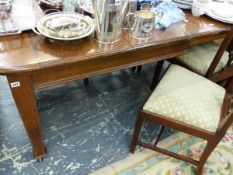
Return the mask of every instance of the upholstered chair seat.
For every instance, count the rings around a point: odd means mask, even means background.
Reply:
[[[176,58],[176,60],[187,66],[196,72],[204,76],[205,76],[210,66],[219,47],[220,43],[218,41],[214,41],[212,42],[194,46],[186,50],[185,54]],[[228,54],[226,51],[223,56],[215,70],[215,72],[218,72],[222,70],[227,63],[229,59]]]
[[[224,100],[225,92],[224,88],[197,74],[190,71],[180,66],[176,65],[171,65],[154,91],[148,100],[143,107],[143,110],[158,115],[179,121],[184,123],[190,125],[212,132],[216,132],[220,118],[222,105]]]
[[[197,166],[196,173],[198,175],[203,175],[204,166],[208,158],[221,140],[225,135],[227,131],[233,124],[233,111],[229,110],[232,105],[233,79],[233,60],[232,56],[233,42],[233,28],[231,28],[219,47],[215,42],[192,48],[195,56],[189,56],[193,60],[191,65],[197,65],[193,68],[202,68],[194,72],[192,68],[183,64],[176,60],[172,61],[186,67],[186,68],[177,65],[171,64],[163,75],[160,81],[155,81],[160,75],[153,79],[154,84],[153,91],[148,99],[142,107],[141,107],[136,120],[135,128],[131,145],[130,152],[134,153],[137,145],[144,147],[189,163]],[[188,155],[181,154],[170,150],[164,149],[161,145],[157,146],[166,128],[172,128],[176,130],[202,139],[207,141],[205,146],[198,160],[192,158]],[[140,135],[145,120],[161,126],[154,142],[152,143],[145,142]],[[155,70],[155,74],[161,72],[163,64],[163,62],[160,62]],[[224,52],[227,52],[229,56],[229,60],[223,57]],[[224,87],[220,86],[215,82],[220,82]],[[215,51],[211,50],[216,47]],[[205,74],[203,77],[200,73]],[[213,71],[221,71],[217,73]],[[188,55],[192,53],[189,51]]]

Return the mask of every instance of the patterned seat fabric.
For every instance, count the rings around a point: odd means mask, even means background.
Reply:
[[[212,42],[196,46],[194,46],[186,50],[185,54],[177,58],[177,60],[178,60],[191,68],[198,73],[202,75],[206,75],[207,72],[210,65],[211,64],[218,49],[220,44],[216,41],[214,41]],[[229,59],[227,52],[225,52],[223,56],[215,70],[215,72],[218,72],[222,70],[227,63]]]
[[[190,71],[182,67],[175,65],[171,65],[158,85],[148,100],[144,105],[143,110],[182,122],[211,132],[216,132],[220,118],[221,110],[225,94],[225,89],[218,85],[197,74]]]

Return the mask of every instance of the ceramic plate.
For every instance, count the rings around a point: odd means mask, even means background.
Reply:
[[[208,7],[206,11],[205,10],[205,14],[213,18],[214,19],[227,23],[233,24],[233,10],[230,9],[233,9],[233,5],[229,3],[214,2],[210,2],[212,3],[209,3],[207,7]]]
[[[44,16],[37,24],[37,30],[43,35],[49,38],[66,41],[80,39],[88,36],[94,32],[95,26],[93,21],[90,17],[75,13],[67,13],[59,12],[57,13],[53,13],[49,15]]]
[[[222,18],[232,18],[233,20],[233,5],[229,3],[225,2],[226,3],[213,2],[211,3],[210,4],[209,2],[208,7],[211,11],[211,12],[217,16],[221,17]]]

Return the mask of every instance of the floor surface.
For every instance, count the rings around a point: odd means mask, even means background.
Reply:
[[[11,175],[16,174],[22,175],[27,174],[34,175],[50,175],[54,174],[59,175],[69,174],[84,175],[126,157],[129,153],[128,151],[138,110],[150,92],[149,88],[152,78],[154,65],[143,66],[141,74],[132,73],[129,69],[90,78],[90,85],[85,87],[82,81],[73,82],[73,83],[36,92],[38,106],[44,138],[48,152],[48,156],[40,163],[33,159],[31,147],[16,107],[13,100],[5,77],[0,77],[0,175]],[[150,140],[156,135],[159,127],[146,123],[143,132],[143,138]],[[172,131],[167,131],[166,136]]]

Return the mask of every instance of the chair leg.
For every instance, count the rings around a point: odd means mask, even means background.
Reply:
[[[197,167],[197,175],[202,175],[203,173],[204,166],[208,158],[217,145],[219,143],[217,142],[210,142],[208,141],[207,145],[202,154],[200,158],[199,163]]]
[[[229,78],[227,81],[227,85],[226,83],[225,88],[231,90],[232,94],[233,92],[232,93],[233,89],[233,78]]]
[[[89,85],[89,81],[88,78],[86,78],[82,81],[84,81],[84,86],[88,86]]]
[[[133,153],[134,153],[137,145],[138,140],[142,126],[144,121],[144,117],[142,112],[140,111],[138,115],[135,127],[133,138],[131,144],[130,152]]]
[[[158,61],[155,67],[154,72],[153,79],[151,84],[151,88],[149,89],[153,90],[155,87],[159,79],[160,74],[164,63],[164,60],[159,60],[161,61]]]
[[[132,67],[131,70],[132,73],[134,73],[136,69],[136,67]]]
[[[160,129],[159,133],[156,140],[154,144],[154,146],[158,146],[157,145],[160,139],[165,128],[163,125]]]
[[[142,68],[141,64],[140,66],[137,66],[137,73],[140,74],[142,69]]]
[[[136,70],[138,74],[140,74],[142,69],[142,68],[141,64],[140,66],[136,66],[131,68],[131,72],[134,73]]]

